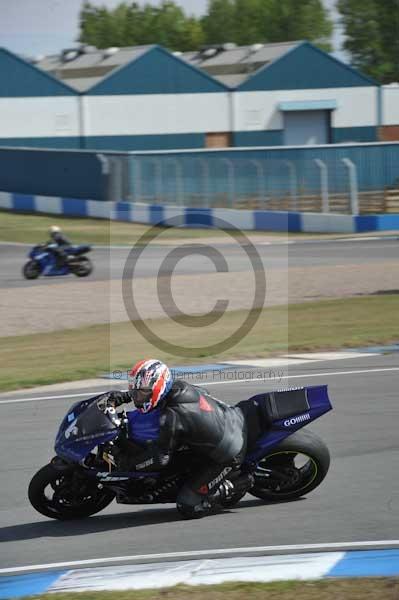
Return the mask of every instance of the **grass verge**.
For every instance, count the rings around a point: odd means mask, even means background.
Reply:
[[[110,325],[100,325],[40,334],[0,338],[0,390],[5,391],[27,387],[94,377],[101,373],[116,369],[124,370],[136,360],[144,356],[155,356],[173,365],[262,357],[296,351],[310,351],[336,349],[394,342],[399,339],[398,310],[398,295],[384,295],[294,304],[285,307],[272,307],[261,311],[256,325],[252,331],[232,348],[215,356],[198,353],[195,357],[183,358],[170,355],[156,348],[142,338],[131,323],[118,323]],[[214,328],[196,329],[196,345],[212,344],[227,337],[243,322],[246,311],[227,312]],[[147,325],[163,339],[172,340],[176,344],[193,345],[193,329],[181,327],[169,319],[146,320]],[[109,349],[112,339],[112,355]]]
[[[134,244],[148,229],[148,225],[109,221],[104,219],[70,218],[59,215],[39,215],[0,211],[0,240],[3,241],[35,244],[48,240],[48,230],[51,225],[56,224],[60,226],[73,243],[84,243],[104,245],[121,244]],[[216,234],[213,229],[194,229],[158,228],[163,232],[160,239],[179,239],[211,236]]]
[[[86,592],[57,594],[57,600],[202,600],[223,600],[227,598],[231,600],[371,600],[397,600],[399,593],[399,578],[365,578],[363,579],[330,579],[315,581],[296,581],[265,583],[228,583],[219,585],[199,586],[179,586],[155,590],[137,590],[113,592]],[[33,597],[49,600],[54,596],[48,594]]]
[[[26,243],[32,244],[44,242],[48,236],[48,230],[51,225],[58,224],[72,242],[105,245],[115,244],[130,245],[136,242],[148,229],[148,225],[88,218],[71,218],[58,215],[43,215],[18,213],[0,210],[0,241]],[[209,228],[161,228],[157,228],[162,234],[155,242],[160,243],[166,240],[180,239],[203,238],[219,236],[226,237],[225,233]],[[289,234],[285,232],[249,232],[253,234],[282,237]],[[302,234],[310,237],[312,234]],[[299,232],[296,236],[302,236]]]

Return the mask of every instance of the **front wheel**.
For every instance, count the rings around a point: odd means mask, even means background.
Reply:
[[[296,499],[307,494],[320,485],[328,471],[330,463],[330,455],[327,447],[317,435],[307,431],[300,431],[293,434],[284,440],[269,454],[260,461],[254,474],[255,484],[249,493],[256,497],[268,501],[280,501]]]
[[[93,270],[93,265],[90,259],[86,257],[80,257],[75,261],[74,259],[69,265],[72,272],[78,277],[85,277],[91,274]]]
[[[41,268],[39,262],[35,260],[30,260],[24,265],[23,270],[23,275],[26,279],[30,280],[35,279],[39,276],[41,272]]]
[[[113,501],[114,495],[111,491],[104,489],[98,489],[93,482],[83,477],[79,477],[79,473],[75,470],[64,470],[56,469],[51,463],[40,469],[33,477],[29,486],[28,495],[31,505],[40,513],[48,517],[60,520],[67,520],[85,518],[101,511]]]

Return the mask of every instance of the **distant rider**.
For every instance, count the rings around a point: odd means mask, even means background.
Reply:
[[[63,267],[68,261],[68,251],[72,244],[68,238],[64,235],[60,227],[54,225],[49,228],[50,240],[47,244],[49,249],[55,257],[56,261],[56,267],[59,268]]]
[[[213,397],[205,390],[178,379],[174,380],[168,367],[159,360],[150,359],[139,361],[129,373],[129,392],[109,392],[106,401],[106,405],[117,407],[132,400],[139,412],[146,413],[160,408],[160,432],[158,442],[131,458],[130,470],[152,470],[166,466],[169,462],[173,451],[183,446],[189,447],[200,460],[200,468],[190,476],[179,491],[177,499],[177,509],[184,518],[201,518],[237,493],[244,492],[252,486],[253,480],[250,474],[239,475],[237,471],[245,455],[247,435],[243,412],[239,408],[227,405]]]

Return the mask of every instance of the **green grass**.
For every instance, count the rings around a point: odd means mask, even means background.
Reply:
[[[82,218],[73,218],[56,215],[29,214],[6,211],[0,209],[0,241],[36,244],[47,240],[49,226],[56,224],[60,226],[73,243],[85,243],[103,245],[133,245],[145,233],[150,229],[149,225],[111,221],[104,219]],[[160,227],[156,228],[161,234],[154,243],[161,243],[168,240],[180,240],[196,238],[225,237],[228,241],[231,237],[217,229],[177,228],[164,228]],[[251,235],[273,237],[327,238],[336,237],[332,234],[319,234],[315,233],[251,231],[243,232],[251,238]]]
[[[70,218],[57,215],[52,216],[15,213],[0,210],[0,241],[35,243],[44,242],[48,237],[48,230],[51,225],[58,224],[73,243],[83,243],[107,245],[111,244],[133,244],[150,228],[146,225],[118,222],[113,222],[103,219]],[[158,228],[162,233],[160,239],[175,239],[210,236],[215,235],[214,231],[207,229],[202,230],[196,229]]]
[[[113,592],[86,592],[57,594],[57,600],[205,600],[340,600],[396,600],[399,596],[399,578],[334,579],[314,581],[296,581],[265,583],[243,583],[237,582],[205,586],[188,586],[180,585],[175,587],[156,590],[137,590]],[[48,600],[54,598],[53,594],[43,594],[33,597]]]
[[[33,244],[43,242],[47,239],[49,227],[54,224],[59,225],[72,242],[107,245],[117,244],[126,245],[133,244],[151,227],[144,224],[138,224],[110,221],[105,219],[71,218],[55,215],[42,215],[18,213],[0,210],[0,241],[20,242]],[[223,232],[214,229],[178,228],[157,228],[162,234],[157,238],[156,243],[161,243],[166,240],[226,236]],[[289,235],[285,232],[277,233],[265,232],[254,232],[258,235],[279,236]]]
[[[296,351],[310,351],[335,349],[396,342],[399,338],[398,309],[399,299],[397,295],[383,295],[305,303],[283,307],[271,307],[260,312],[259,321],[249,335],[242,339],[232,348],[215,356],[210,356],[203,352],[194,353],[194,356],[176,357],[155,348],[141,337],[131,323],[117,323],[110,326],[100,325],[40,334],[0,338],[0,390],[4,391],[45,384],[89,378],[114,369],[125,369],[142,356],[155,356],[173,365],[263,357]],[[194,329],[196,346],[214,343],[227,337],[245,319],[246,311],[226,312],[217,325]],[[184,327],[166,319],[145,321],[160,337],[185,346],[193,346],[193,329]]]

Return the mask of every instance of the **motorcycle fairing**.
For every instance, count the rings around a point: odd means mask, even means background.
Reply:
[[[70,246],[68,249],[68,254],[76,256],[79,256],[85,254],[90,251],[91,251],[91,247],[88,245],[80,245],[78,246]]]
[[[254,450],[247,455],[245,462],[255,462],[264,456],[272,447],[276,446],[284,439],[293,433],[321,416],[332,409],[332,406],[329,399],[327,385],[311,386],[303,388],[306,392],[306,396],[309,407],[309,409],[298,414],[293,414],[282,419],[273,420],[271,429],[266,432],[257,442]]]
[[[97,405],[97,401],[102,395],[80,402],[75,403],[64,418],[58,431],[55,442],[55,450],[57,454],[68,461],[78,462],[82,462],[95,446],[111,441],[117,437],[119,433],[118,427],[109,416],[99,409]]]
[[[42,276],[55,276],[68,275],[70,271],[67,265],[62,266],[57,268],[55,258],[53,254],[44,248],[36,246],[30,251],[29,256],[40,264]]]
[[[119,429],[110,416],[105,414],[97,407],[97,401],[102,395],[74,404],[63,419],[56,438],[55,447],[56,454],[69,462],[76,462],[81,464],[93,449],[97,446],[113,440],[119,435]],[[274,420],[271,428],[262,436],[257,441],[254,449],[246,456],[244,464],[256,463],[285,438],[332,409],[328,394],[326,385],[302,388],[306,391],[306,396],[309,408],[307,412],[303,412],[283,419]],[[146,413],[142,413],[136,410],[127,412],[129,427],[129,437],[137,443],[151,442],[158,440],[160,425],[160,409]],[[141,478],[145,476],[158,476],[160,473],[140,472],[125,472],[113,471],[109,473],[101,472],[100,476],[102,480],[114,481],[129,478]],[[97,478],[98,470],[90,468],[87,473]],[[263,393],[258,397],[264,397]]]
[[[44,247],[39,245],[32,248],[28,256],[40,263],[41,269],[41,275],[50,277],[55,276],[61,276],[70,274],[71,272],[67,264],[60,267],[56,267],[56,261],[54,255]],[[90,251],[91,247],[87,245],[81,245],[77,246],[68,247],[68,254],[71,255],[78,256],[86,253]]]
[[[160,410],[156,409],[147,413],[142,413],[137,410],[127,412],[128,424],[128,430],[129,438],[140,444],[141,443],[158,440],[160,428]]]

